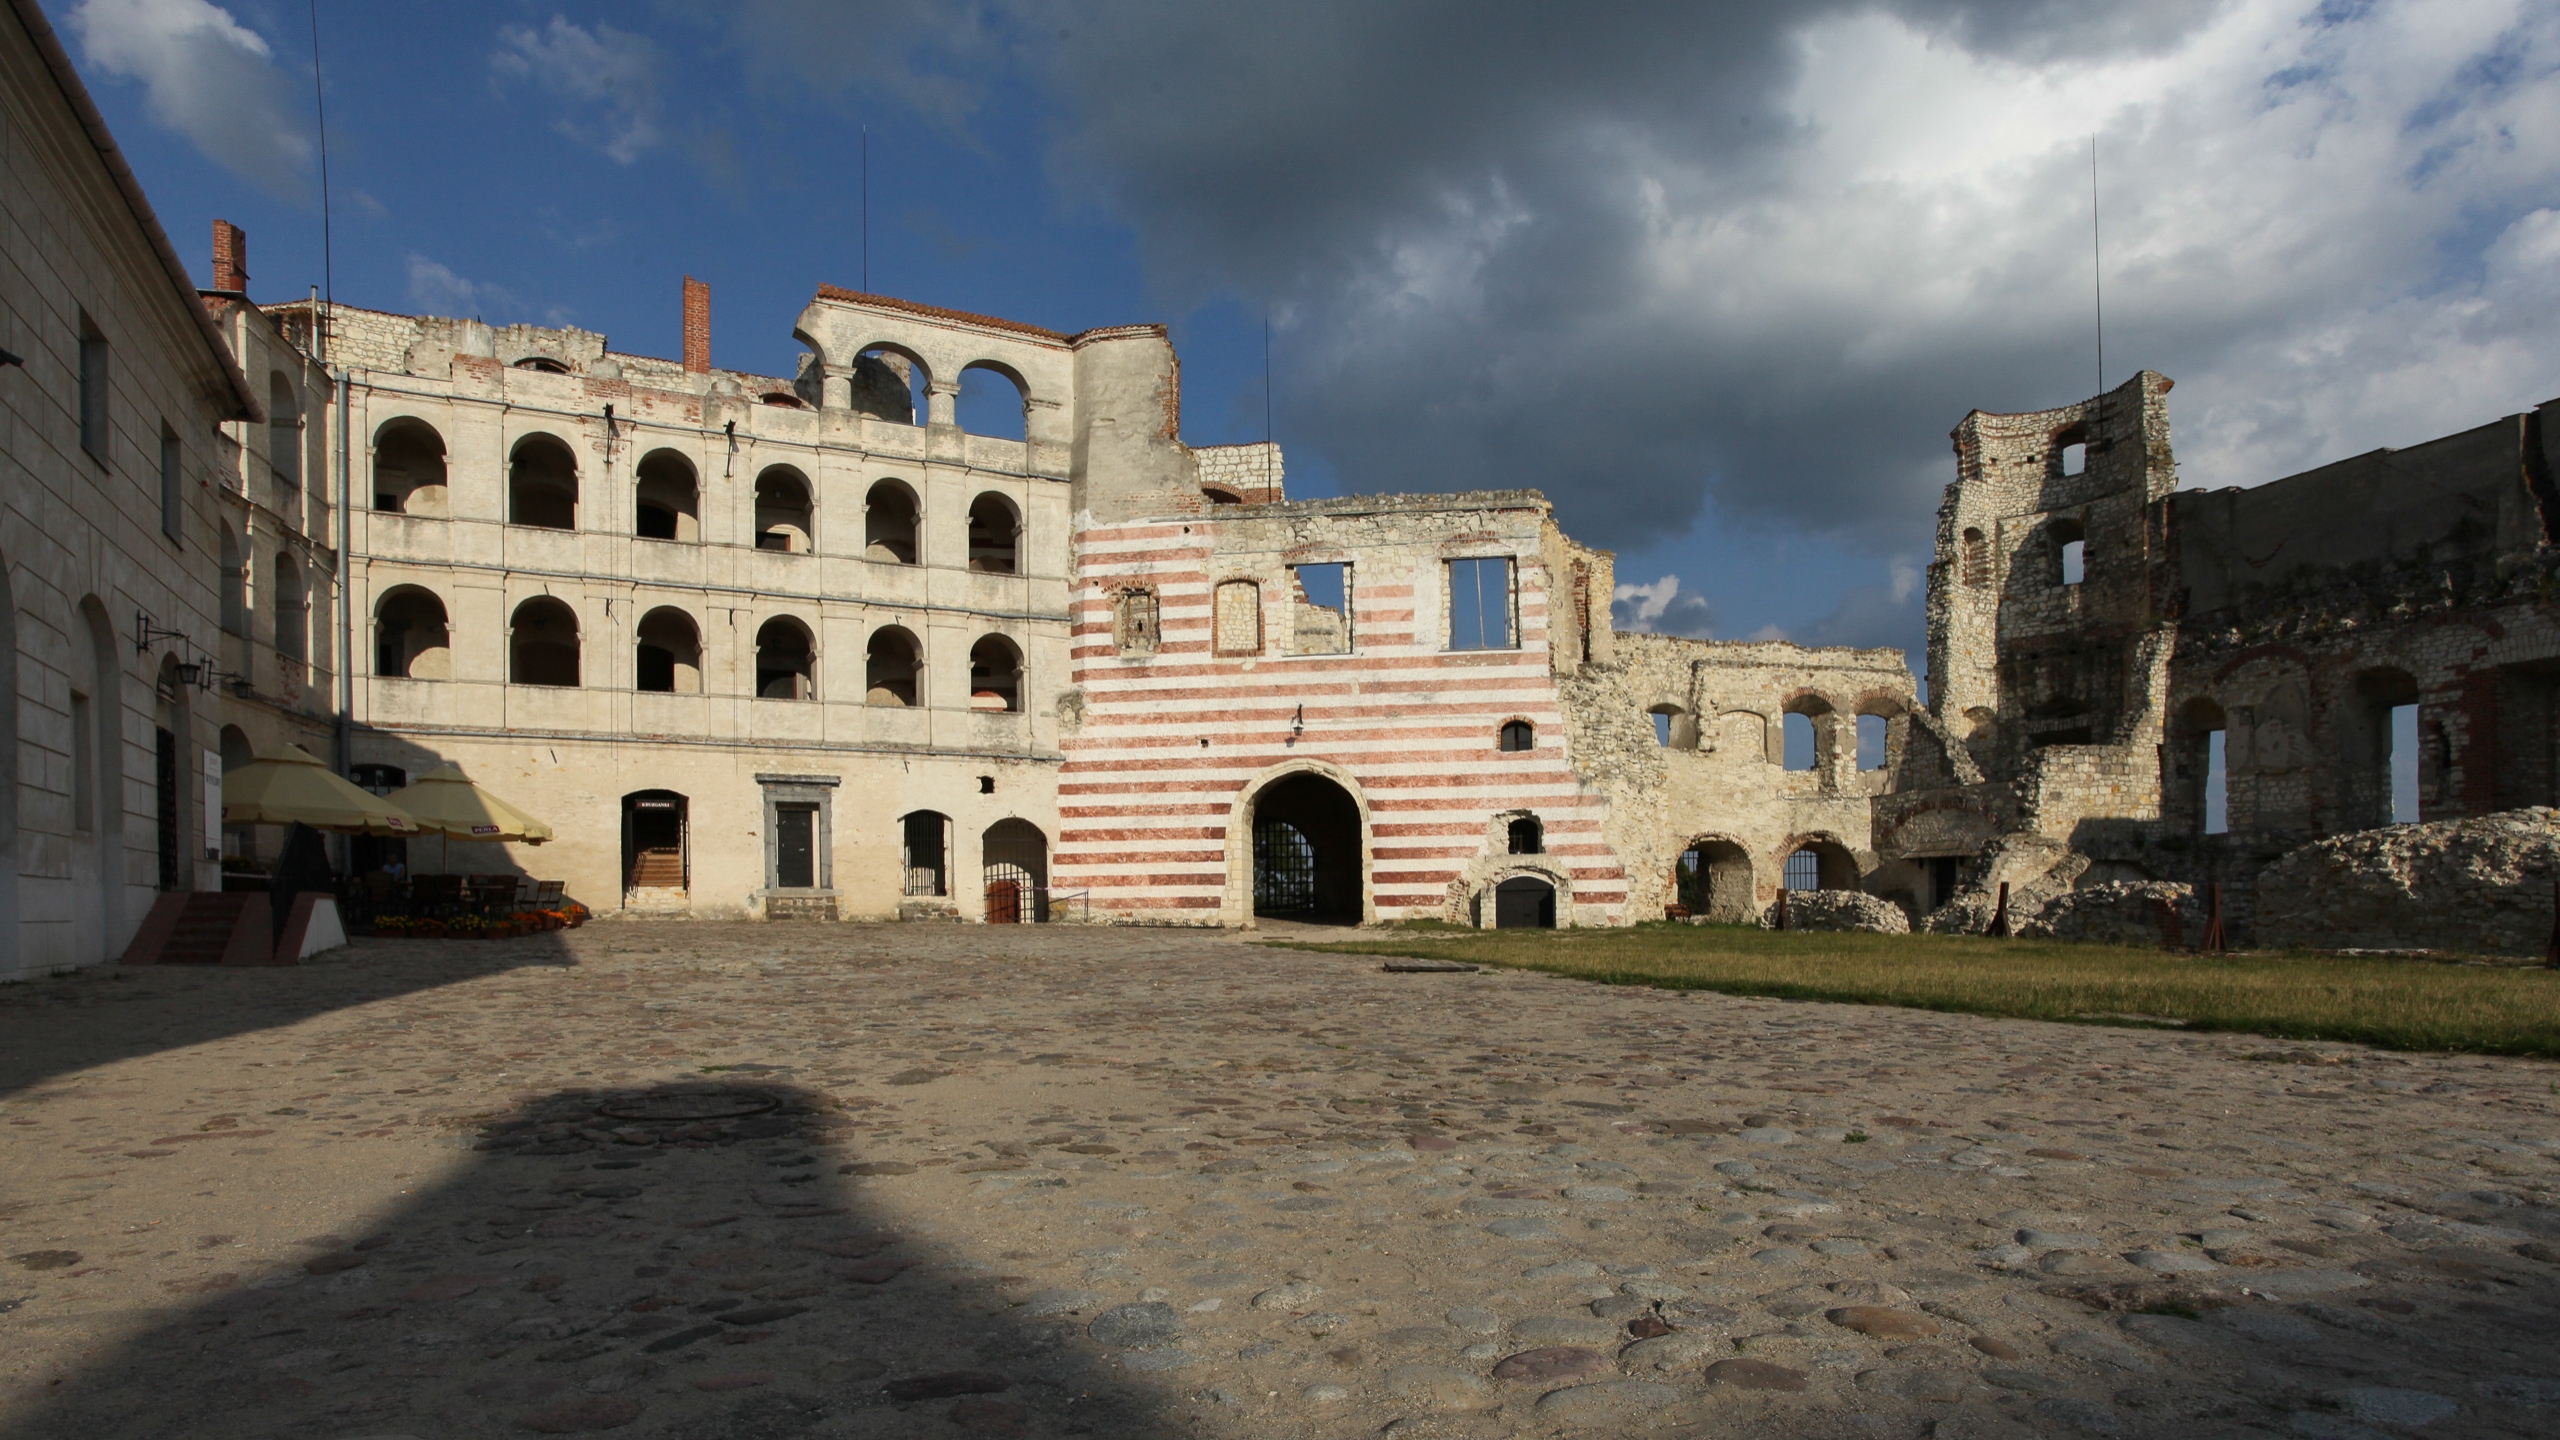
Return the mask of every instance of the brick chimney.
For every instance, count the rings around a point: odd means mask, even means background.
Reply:
[[[216,291],[245,294],[249,276],[246,270],[246,237],[242,228],[217,218],[213,223],[213,275],[211,288]]]
[[[707,374],[710,369],[710,302],[708,285],[688,275],[683,279],[683,367],[689,373]]]

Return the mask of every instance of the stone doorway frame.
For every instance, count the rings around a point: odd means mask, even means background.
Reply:
[[[1219,923],[1229,928],[1255,929],[1253,815],[1259,795],[1274,784],[1297,775],[1310,774],[1334,783],[1350,797],[1358,818],[1360,851],[1360,925],[1375,925],[1378,921],[1374,882],[1375,839],[1372,810],[1362,787],[1349,771],[1332,762],[1309,757],[1281,761],[1256,774],[1239,789],[1227,816],[1224,842],[1227,876]]]

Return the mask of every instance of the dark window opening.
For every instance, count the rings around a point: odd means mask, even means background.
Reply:
[[[1533,817],[1522,817],[1511,820],[1507,826],[1508,854],[1543,854],[1543,828],[1540,821]]]
[[[163,534],[174,541],[182,538],[184,510],[183,473],[183,453],[176,433],[164,425],[159,445],[159,475],[161,498],[161,526]]]
[[[882,481],[872,486],[865,503],[866,559],[885,563],[906,564],[918,563],[919,509],[911,490],[897,481]]]
[[[1534,727],[1524,719],[1505,722],[1500,731],[1498,749],[1504,752],[1519,753],[1532,751],[1535,747]]]
[[[667,790],[640,791],[625,797],[623,865],[626,890],[689,890],[688,797]]]
[[[813,650],[808,631],[794,620],[778,618],[765,622],[756,634],[756,695],[762,699],[807,700],[815,698],[813,679]]]
[[[637,507],[635,518],[635,531],[639,538],[673,540],[677,538],[677,516],[673,511],[651,504],[642,504]]]
[[[1361,821],[1356,803],[1343,787],[1322,776],[1302,773],[1280,778],[1255,797],[1251,819],[1254,865],[1253,894],[1256,913],[1320,922],[1357,923],[1363,916],[1364,859]]]
[[[180,815],[178,738],[166,727],[155,729],[155,785],[158,888],[164,892],[181,890]]]
[[[972,503],[968,517],[968,569],[981,573],[1012,574],[1017,572],[1017,548],[1021,526],[1013,506],[1002,496],[990,493],[981,495]]]
[[[78,393],[80,440],[82,447],[102,464],[110,461],[110,344],[85,311],[79,315],[80,332]]]

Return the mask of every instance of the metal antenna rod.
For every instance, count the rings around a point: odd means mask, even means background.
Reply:
[[[862,287],[865,293],[870,293],[868,277],[868,129],[865,123],[861,133],[861,199],[860,210]]]
[[[1265,494],[1268,499],[1271,485],[1273,456],[1272,449],[1273,428],[1272,423],[1272,383],[1269,316],[1266,309],[1263,327],[1263,356],[1265,376],[1266,404],[1265,463]]]
[[[333,314],[334,308],[333,258],[329,176],[326,143],[325,97],[322,79],[317,0],[310,0],[309,11],[314,59],[315,110],[318,124],[319,176],[323,202],[324,252],[324,292]],[[319,317],[314,315],[314,341],[319,357],[325,359],[326,350],[325,329]]]
[[[2097,394],[2104,395],[2106,388],[2106,374],[2103,356],[2103,308],[2102,253],[2100,247],[2098,169],[2098,136],[2093,132],[2091,143],[2092,244],[2093,250],[2093,301],[2095,313],[2095,342],[2098,378]]]

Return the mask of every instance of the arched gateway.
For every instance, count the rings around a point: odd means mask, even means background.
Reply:
[[[1338,767],[1319,761],[1293,761],[1254,779],[1238,797],[1228,828],[1229,879],[1226,920],[1231,924],[1246,924],[1256,917],[1356,925],[1376,917],[1370,882],[1371,839],[1368,810],[1355,780]]]

